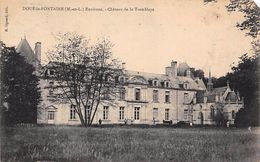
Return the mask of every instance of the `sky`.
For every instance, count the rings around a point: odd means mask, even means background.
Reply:
[[[238,62],[238,57],[245,53],[250,53],[252,38],[245,36],[245,32],[240,30],[235,27],[236,23],[242,21],[243,17],[242,13],[236,12],[228,13],[225,7],[229,1],[227,0],[220,0],[216,3],[210,3],[205,5],[202,0],[127,0],[90,0],[86,1],[80,0],[73,1],[65,0],[1,0],[1,38],[7,46],[17,46],[22,37],[26,36],[26,38],[33,48],[35,42],[42,42],[42,57],[43,63],[47,64],[46,51],[52,49],[55,44],[54,35],[60,32],[75,32],[83,35],[90,39],[92,44],[96,42],[98,38],[108,38],[114,45],[112,51],[114,57],[119,59],[126,63],[126,69],[154,73],[165,73],[165,66],[169,66],[171,61],[184,62],[197,69],[203,69],[206,75],[211,68],[211,74],[216,77],[224,75],[230,70],[230,65],[234,62]],[[96,9],[102,9],[102,11],[64,11],[67,7],[84,9],[89,8]],[[47,10],[51,7],[63,7],[62,11]],[[136,11],[134,7],[150,9],[148,11]],[[123,11],[108,11],[112,8]],[[42,9],[33,11],[32,7]],[[131,7],[134,11],[129,11]]]

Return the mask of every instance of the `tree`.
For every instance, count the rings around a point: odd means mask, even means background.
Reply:
[[[223,108],[224,110],[224,104],[222,103],[217,103],[216,106],[216,112],[214,116],[213,120],[216,122],[217,126],[223,126],[225,125],[227,121],[227,117],[225,116],[224,112]]]
[[[260,9],[255,3],[253,0],[230,0],[230,3],[226,6],[228,11],[230,12],[234,11],[238,11],[244,13],[244,18],[243,22],[238,22],[236,26],[241,30],[245,30],[247,31],[246,35],[251,36],[256,39],[259,34],[260,24]],[[217,2],[217,0],[204,0],[205,5],[206,4],[210,2]]]
[[[245,119],[236,119],[242,121],[246,119],[248,124],[243,126],[252,125],[259,125],[259,76],[258,65],[259,55],[257,54],[250,57],[246,54],[244,54],[244,55],[240,57],[240,60],[237,66],[233,66],[232,68],[233,72],[231,76],[230,77],[231,82],[233,83],[234,89],[239,91],[241,96],[244,98],[245,116],[237,116]]]
[[[3,117],[5,124],[30,123],[37,123],[37,107],[40,101],[40,92],[38,87],[38,79],[35,74],[35,70],[33,66],[25,62],[24,57],[23,57],[17,53],[14,47],[6,47],[2,42],[1,47],[1,110],[3,113]]]
[[[194,77],[198,77],[198,78],[202,79],[206,76],[204,76],[204,71],[201,69],[197,69],[193,71],[192,72],[194,76]]]
[[[58,102],[62,101],[75,106],[75,110],[80,120],[82,125],[88,126],[92,125],[94,117],[99,107],[100,103],[105,102],[112,104],[112,101],[119,92],[120,85],[115,78],[118,76],[122,75],[122,69],[118,61],[112,58],[112,54],[111,50],[112,46],[111,42],[105,39],[101,40],[93,46],[89,46],[87,41],[84,36],[73,33],[66,33],[56,35],[57,43],[54,49],[49,52],[49,59],[52,64],[51,68],[55,71],[53,78],[57,84],[51,87],[55,93],[53,93],[53,98]]]

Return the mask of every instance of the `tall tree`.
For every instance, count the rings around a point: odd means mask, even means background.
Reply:
[[[99,107],[100,103],[105,102],[112,101],[118,93],[118,89],[119,85],[115,78],[120,75],[122,75],[122,69],[118,61],[112,58],[112,54],[111,50],[112,46],[111,42],[105,39],[101,40],[93,46],[89,46],[87,41],[84,36],[73,33],[67,33],[63,34],[58,34],[56,38],[57,39],[57,43],[54,49],[49,52],[49,59],[52,64],[51,68],[55,71],[53,77],[55,84],[51,87],[54,92],[52,97],[56,99],[55,102],[60,102],[61,100],[64,102],[75,106],[75,110],[80,120],[82,125],[88,126],[92,125],[94,117]]]
[[[1,104],[1,110],[3,113],[6,124],[27,123],[37,123],[37,107],[40,101],[40,92],[38,87],[38,79],[35,74],[35,70],[33,66],[25,62],[24,57],[23,57],[17,53],[14,47],[5,47],[4,44],[1,44]]]
[[[233,71],[233,72],[229,77],[231,81],[233,84],[234,89],[239,90],[240,94],[244,99],[244,104],[245,110],[242,111],[245,113],[240,113],[240,117],[239,121],[242,121],[242,123],[246,123],[248,125],[259,125],[259,70],[258,62],[259,60],[259,54],[250,57],[246,54],[240,57],[240,61],[238,65],[232,67]]]
[[[242,22],[238,22],[236,26],[241,30],[243,30],[247,31],[246,34],[247,35],[252,37],[256,39],[259,34],[260,24],[260,9],[253,0],[230,0],[230,3],[226,6],[228,11],[230,12],[234,11],[238,11],[244,13],[244,19]],[[205,5],[206,4],[210,2],[217,2],[217,0],[204,0]]]

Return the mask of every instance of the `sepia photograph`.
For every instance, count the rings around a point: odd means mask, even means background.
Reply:
[[[30,161],[35,162],[64,161],[95,162],[161,162],[165,161],[182,162],[256,162],[260,161],[259,65],[260,41],[260,0],[101,0],[0,0],[0,126],[0,162]]]

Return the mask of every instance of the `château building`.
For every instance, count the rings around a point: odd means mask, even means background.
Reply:
[[[176,61],[172,61],[169,66],[165,68],[165,74],[159,74],[127,70],[124,70],[124,74],[120,76],[120,80],[123,84],[124,90],[116,99],[114,104],[109,104],[105,102],[101,103],[94,118],[93,123],[99,123],[99,119],[104,124],[124,124],[125,122],[133,124],[149,124],[158,123],[156,124],[170,123],[175,124],[181,121],[196,124],[215,124],[214,117],[218,108],[221,107],[227,120],[233,125],[236,112],[243,107],[243,102],[239,94],[234,92],[229,86],[229,83],[224,87],[213,88],[213,84],[209,73],[209,82],[205,85],[202,79],[194,77],[193,70],[186,62],[178,64]],[[56,83],[50,77],[55,74],[51,67],[51,63],[41,67],[41,43],[37,41],[34,52],[26,39],[22,39],[17,49],[29,62],[39,69],[40,86],[42,93],[42,101],[39,106],[38,119],[38,123],[55,124],[61,124],[76,125],[81,123],[76,113],[74,105],[60,102],[53,102],[51,96],[52,91],[48,87]]]

